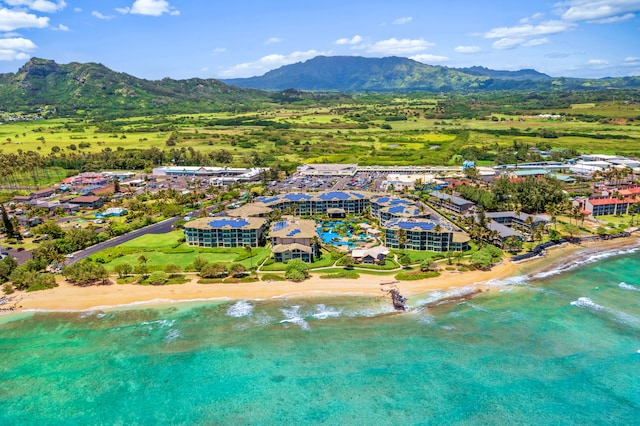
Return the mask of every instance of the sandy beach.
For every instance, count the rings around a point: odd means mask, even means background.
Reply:
[[[382,290],[391,288],[391,281],[404,296],[408,297],[425,292],[475,285],[482,290],[491,289],[487,282],[494,282],[514,276],[533,274],[551,270],[597,253],[621,250],[640,246],[640,239],[635,237],[577,245],[568,244],[549,250],[544,257],[519,264],[506,260],[495,266],[489,271],[471,271],[467,272],[443,271],[439,277],[424,280],[396,282],[392,276],[362,275],[357,279],[320,279],[316,273],[302,283],[296,283],[287,281],[234,284],[198,284],[196,275],[188,284],[157,286],[143,286],[132,284],[115,284],[84,287],[73,286],[59,277],[59,286],[53,289],[28,293],[19,291],[11,295],[13,301],[5,306],[15,306],[14,312],[35,310],[62,311],[105,309],[141,304],[157,305],[186,301],[234,299],[261,299],[323,295],[366,295],[388,297]]]

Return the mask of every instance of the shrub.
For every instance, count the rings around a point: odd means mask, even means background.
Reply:
[[[159,285],[164,284],[168,281],[169,277],[168,277],[167,273],[166,273],[162,271],[155,271],[149,276],[148,280],[147,280],[149,284],[155,285]]]
[[[202,267],[199,273],[200,276],[204,278],[218,278],[227,276],[227,271],[224,263],[218,263],[208,263]]]

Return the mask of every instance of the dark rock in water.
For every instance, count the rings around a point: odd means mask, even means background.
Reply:
[[[394,308],[395,309],[399,311],[405,311],[407,310],[406,303],[407,299],[403,296],[397,288],[393,288],[389,290],[386,291],[390,294]]]

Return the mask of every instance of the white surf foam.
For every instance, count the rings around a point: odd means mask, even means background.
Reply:
[[[597,304],[587,297],[580,297],[579,299],[570,303],[573,306],[585,308],[592,309],[600,311],[606,309],[602,306]]]
[[[580,297],[578,300],[571,302],[571,305],[591,310],[596,311],[602,312],[608,315],[614,321],[625,325],[637,327],[640,323],[640,319],[634,316],[621,311],[614,310],[598,304],[594,302],[590,298],[586,297]]]
[[[255,307],[246,300],[242,300],[237,302],[228,308],[226,314],[231,317],[238,318],[246,317],[252,314]]]
[[[593,263],[610,257],[634,253],[638,251],[640,247],[632,247],[632,248],[620,250],[618,249],[595,253],[589,253],[582,257],[577,258],[548,271],[545,271],[534,274],[531,278],[536,279],[541,279],[560,274],[580,267],[584,265]]]
[[[640,288],[637,287],[626,283],[624,282],[620,282],[618,285],[618,287],[625,290],[636,291],[640,291]]]
[[[323,304],[319,304],[315,306],[316,312],[312,316],[317,319],[321,319],[334,318],[341,316],[342,312],[342,309],[337,309],[332,307],[328,307]]]
[[[175,320],[171,320],[161,319],[162,320],[146,321],[139,324],[146,326],[150,330],[165,328],[172,328],[176,321]]]
[[[168,331],[166,336],[164,340],[167,342],[172,342],[179,338],[180,338],[180,331],[176,329],[172,329]]]
[[[279,322],[282,324],[293,324],[298,326],[304,330],[310,330],[310,326],[300,314],[300,306],[292,306],[292,307],[280,309],[285,318]]]

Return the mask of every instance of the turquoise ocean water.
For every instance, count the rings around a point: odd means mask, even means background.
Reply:
[[[453,293],[434,292],[410,299],[411,312],[392,314],[388,300],[360,297],[177,304],[163,307],[91,312],[19,314],[0,318],[0,425],[92,424],[577,424],[639,424],[640,416],[640,252],[579,259],[561,270],[494,283],[501,291],[482,294],[470,300],[433,306]]]

